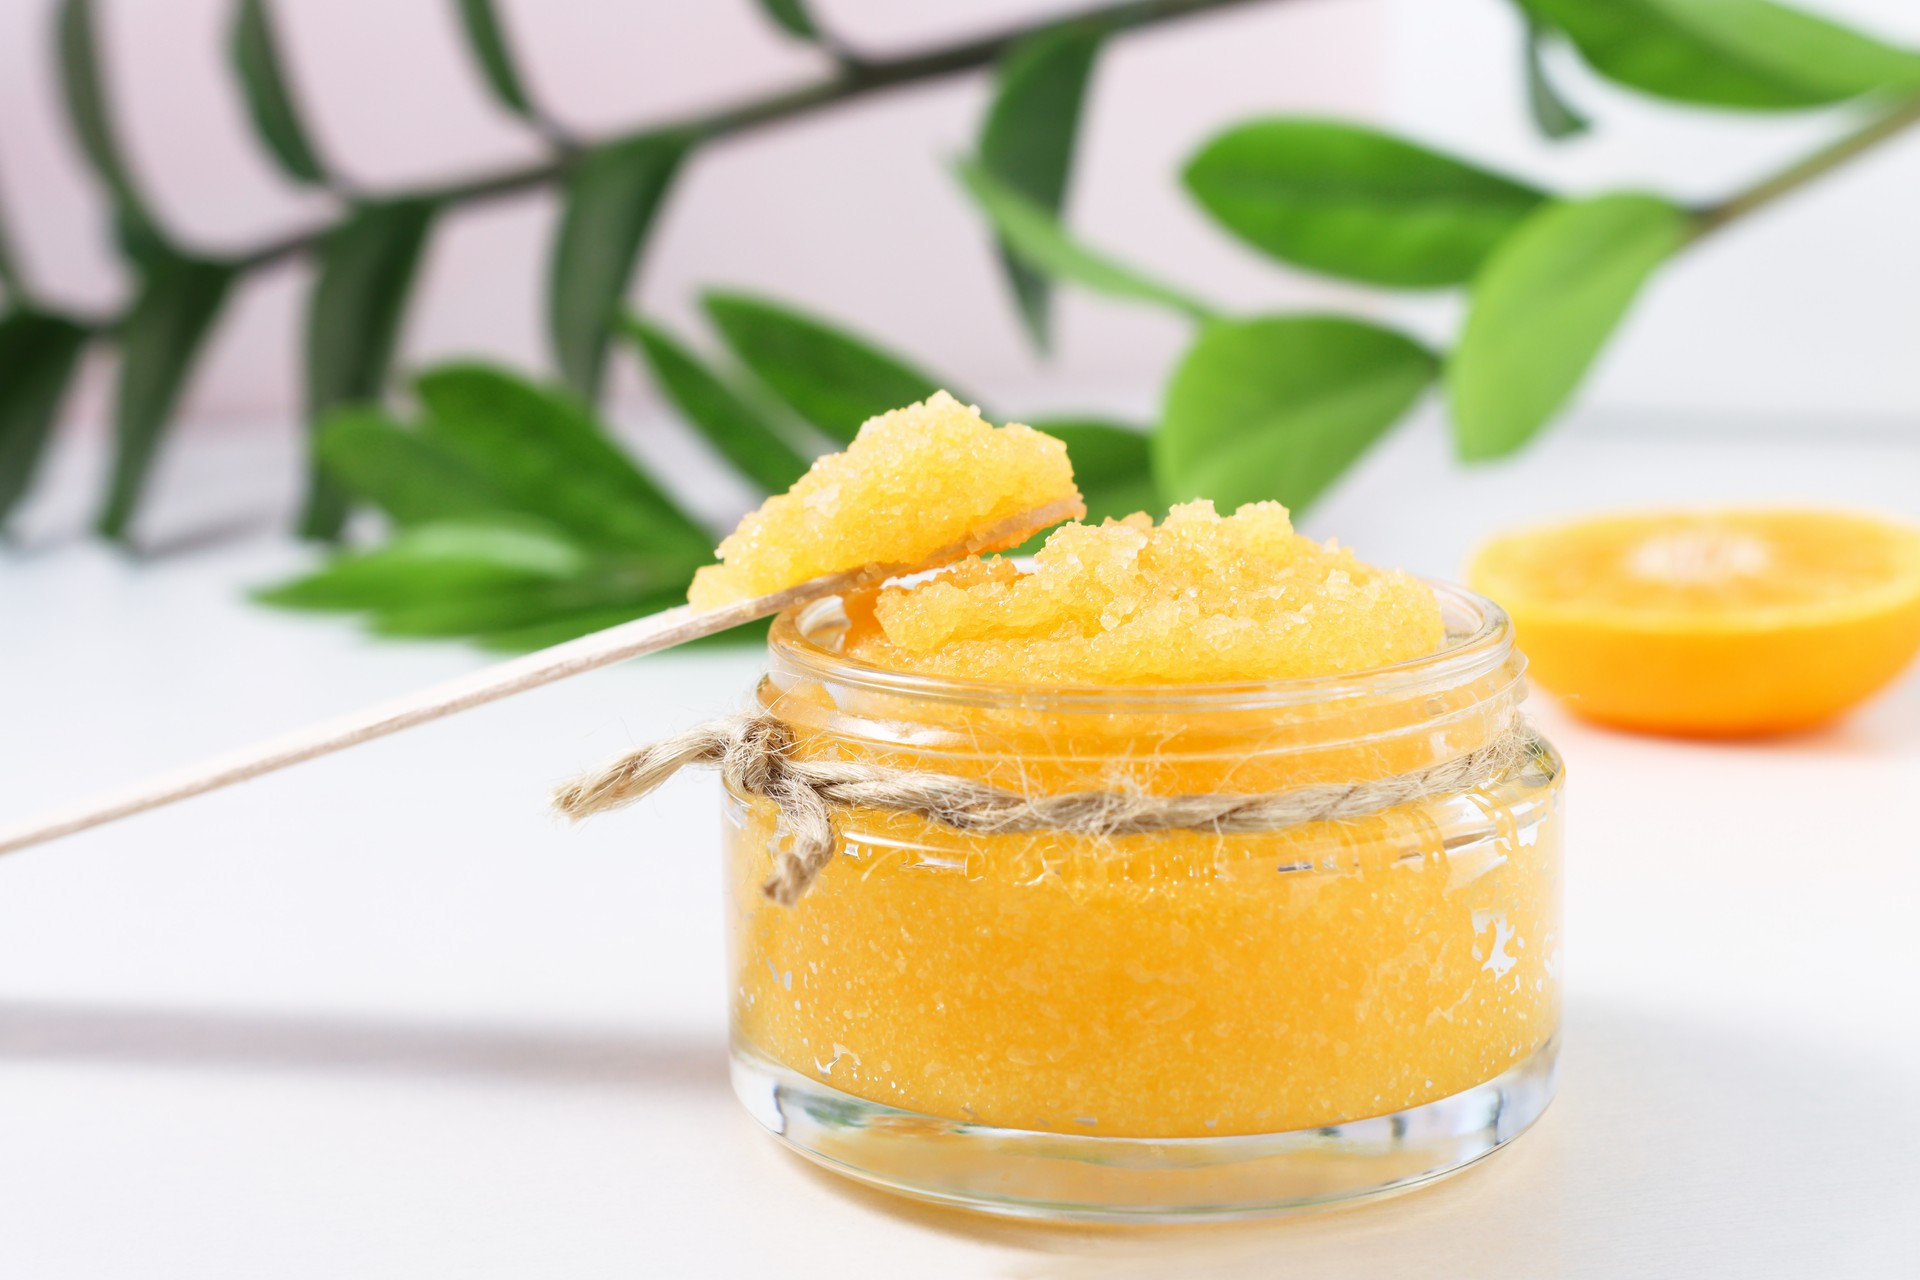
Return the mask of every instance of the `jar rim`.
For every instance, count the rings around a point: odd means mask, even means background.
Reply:
[[[1217,683],[1081,684],[1025,683],[897,671],[845,656],[815,639],[838,615],[844,621],[839,597],[829,597],[789,609],[777,616],[768,635],[769,657],[789,674],[862,691],[943,702],[1046,710],[1156,713],[1297,706],[1359,698],[1412,697],[1465,684],[1497,671],[1513,657],[1512,625],[1506,612],[1495,602],[1453,583],[1423,578],[1437,595],[1447,632],[1447,642],[1433,653],[1383,666],[1325,676]]]

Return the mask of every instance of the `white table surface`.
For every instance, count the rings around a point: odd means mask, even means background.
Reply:
[[[1910,678],[1840,727],[1783,742],[1718,747],[1629,737],[1584,727],[1539,697],[1533,711],[1571,763],[1568,1021],[1561,1096],[1532,1134],[1463,1176],[1401,1199],[1261,1224],[1172,1230],[1077,1231],[1006,1225],[902,1203],[837,1182],[778,1150],[733,1102],[726,1081],[715,783],[691,775],[640,807],[569,831],[544,812],[547,785],[639,741],[731,706],[757,671],[753,652],[704,652],[633,663],[0,863],[0,1276],[23,1278],[845,1276],[1920,1276],[1920,834],[1920,678]],[[461,646],[373,643],[348,625],[246,606],[238,590],[295,568],[306,553],[266,535],[187,548],[140,569],[50,523],[36,548],[0,555],[0,820],[477,665]],[[1920,516],[1920,453],[1890,434],[1813,449],[1767,438],[1669,441],[1566,434],[1516,466],[1455,478],[1424,427],[1373,461],[1316,516],[1372,557],[1444,574],[1486,528],[1554,509],[1685,495],[1854,499]]]

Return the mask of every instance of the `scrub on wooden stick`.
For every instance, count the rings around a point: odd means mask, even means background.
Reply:
[[[996,428],[942,390],[923,402],[869,419],[844,453],[823,456],[787,493],[770,498],[718,546],[719,564],[698,571],[688,597],[696,608],[709,609],[830,574],[870,568],[872,579],[1018,545],[1038,529],[1085,513],[1063,442],[1018,423]]]
[[[972,555],[1018,545],[1049,525],[1085,514],[1062,442],[1022,426],[994,428],[942,391],[920,404],[870,420],[846,453],[821,459],[789,494],[772,498],[720,546],[723,564],[700,571],[693,584],[690,607],[674,608],[617,625],[429,688],[105,794],[0,832],[1,855],[259,776],[600,667],[699,639],[816,599]]]

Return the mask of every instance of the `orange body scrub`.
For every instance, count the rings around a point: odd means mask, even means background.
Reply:
[[[1287,509],[1275,503],[1249,504],[1225,519],[1206,501],[1175,507],[1160,527],[1143,514],[1095,527],[1068,524],[1053,533],[1027,573],[1006,560],[968,561],[927,580],[883,589],[871,603],[854,602],[849,611],[872,618],[845,643],[847,656],[889,669],[985,679],[1078,684],[1196,683],[1301,678],[1383,666],[1433,653],[1444,639],[1440,611],[1431,587],[1406,573],[1379,569],[1293,532]]]
[[[1550,1100],[1559,1012],[1560,760],[1518,717],[1523,665],[1499,608],[1297,534],[1283,506],[1256,502],[1222,517],[1209,502],[1054,531],[1030,564],[964,557],[1023,543],[1030,529],[1084,513],[1063,444],[1019,424],[998,428],[944,394],[868,421],[852,444],[745,519],[689,592],[701,610],[852,572],[855,584],[776,618],[753,714],[691,731],[641,752],[594,785],[645,790],[688,761],[718,765],[727,781],[728,902],[735,1088],[755,1116],[803,1154],[878,1185],[950,1204],[1030,1216],[1130,1220],[1250,1214],[1413,1184],[1469,1163],[1528,1126]],[[876,588],[886,571],[949,565]]]
[[[1022,425],[991,426],[974,410],[940,391],[924,402],[870,419],[844,453],[823,456],[787,493],[771,497],[718,546],[719,564],[699,569],[689,593],[690,604],[701,610],[779,591],[815,577],[881,566],[919,566],[1025,542],[1034,525],[1003,532],[1003,525],[1031,512],[1048,512],[1040,526],[1084,514],[1063,442]]]
[[[1098,837],[1059,831],[965,831],[897,810],[838,807],[836,855],[796,906],[775,906],[759,892],[784,833],[771,805],[736,793],[728,801],[736,1080],[750,1107],[801,1151],[880,1185],[971,1207],[1101,1218],[1251,1212],[1417,1181],[1482,1154],[1528,1124],[1548,1100],[1559,1007],[1559,760],[1531,737],[1498,773],[1353,818],[1238,833],[1197,828]],[[964,776],[1028,796],[1099,790],[1156,797],[1267,796],[1421,776],[1517,739],[1521,663],[1498,608],[1296,535],[1282,507],[1258,503],[1225,518],[1196,502],[1155,527],[1146,517],[1056,530],[1031,567],[980,561],[780,618],[758,704],[793,730],[795,757]]]

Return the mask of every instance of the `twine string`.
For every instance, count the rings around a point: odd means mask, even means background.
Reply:
[[[1365,817],[1426,798],[1486,785],[1521,763],[1532,749],[1535,735],[1517,716],[1483,745],[1432,766],[1389,777],[1344,783],[1317,783],[1270,793],[1159,796],[1124,790],[1085,790],[1033,796],[959,776],[845,761],[795,759],[793,730],[777,717],[762,713],[719,719],[634,750],[607,767],[562,786],[554,796],[554,808],[574,821],[629,804],[654,791],[680,769],[695,766],[718,768],[729,786],[773,803],[789,838],[776,852],[774,870],[761,889],[770,899],[790,907],[804,894],[834,854],[833,808],[865,808],[913,814],[957,831],[996,834],[1048,831],[1093,838],[1182,830],[1228,833],[1274,832],[1312,823]]]

